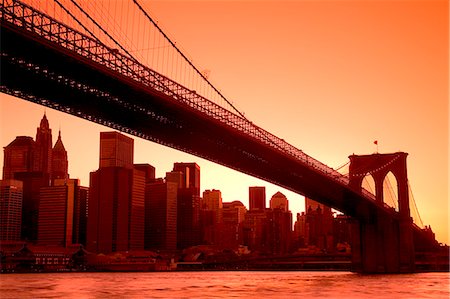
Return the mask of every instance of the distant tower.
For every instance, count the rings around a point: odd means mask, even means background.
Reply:
[[[51,164],[52,158],[52,133],[47,119],[45,113],[41,120],[40,125],[37,129],[36,136],[36,143],[34,161],[34,171],[41,172],[50,178],[50,174],[52,169]]]
[[[100,132],[100,159],[99,164],[100,168],[109,167],[124,167],[129,169],[133,169],[133,160],[134,140],[124,135],[117,132]]]
[[[9,179],[14,179],[16,173],[22,173],[29,172],[33,171],[34,151],[35,146],[35,142],[32,137],[24,136],[19,136],[4,148],[4,155],[3,178],[4,180]]]
[[[21,181],[13,180],[0,180],[0,241],[16,241],[20,240],[21,232],[22,203],[23,194],[22,183]]]
[[[145,249],[154,250],[177,250],[177,195],[181,174],[178,172],[170,172],[166,174],[166,180],[160,179],[148,182],[146,188],[146,199],[145,208],[146,212],[145,219],[146,224],[145,229]]]
[[[288,200],[286,196],[280,192],[276,192],[272,197],[270,201],[270,207],[272,210],[277,208],[287,212],[289,209],[289,205]]]
[[[173,172],[181,172],[181,182],[179,186],[177,197],[177,245],[178,249],[182,249],[199,244],[201,238],[200,233],[200,167],[195,163],[175,163],[174,165]]]
[[[38,237],[38,244],[67,247],[72,244],[73,239],[74,207],[74,203],[77,191],[79,187],[79,181],[76,179],[66,180],[64,179],[54,180],[54,186],[42,187],[40,191]]]
[[[254,186],[256,187],[249,187],[249,209],[252,210],[257,209],[261,210],[265,210],[266,206],[266,196],[265,187],[260,187]]]
[[[101,132],[100,137],[100,168],[90,174],[90,182],[87,233],[87,247],[88,251],[107,253],[117,251],[140,250],[144,249],[144,235],[145,225],[144,220],[145,212],[144,208],[145,196],[146,172],[134,168],[133,161],[133,139],[116,132]]]
[[[59,131],[58,138],[52,151],[52,173],[51,178],[52,176],[52,181],[56,179],[62,179],[66,180],[69,178],[68,171],[68,162],[67,151],[66,151],[61,139],[61,131]]]
[[[223,219],[223,207],[222,198],[220,190],[216,190],[214,189],[212,190],[205,190],[203,193],[203,200],[202,198],[203,207],[201,207],[207,210],[213,211],[215,224],[222,223]]]

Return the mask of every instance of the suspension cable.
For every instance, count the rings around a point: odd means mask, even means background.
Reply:
[[[78,4],[75,0],[71,0],[72,3],[90,20],[106,35],[118,46],[132,59],[137,62],[138,60],[130,53],[117,41],[97,22],[79,5]],[[98,37],[97,40],[99,40]],[[54,0],[57,1],[59,0]]]
[[[242,113],[211,83],[195,66],[181,51],[175,44],[163,31],[158,25],[144,9],[137,1],[138,0],[133,0],[133,2],[145,16],[158,30],[171,45],[188,63],[205,82],[224,100],[244,119],[247,121],[250,121],[245,117],[246,116]]]

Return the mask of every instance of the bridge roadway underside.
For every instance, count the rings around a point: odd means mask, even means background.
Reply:
[[[206,159],[275,184],[323,203],[359,220],[359,223],[377,226],[377,219],[384,218],[396,223],[398,221],[396,213],[383,209],[372,200],[368,200],[357,193],[298,160],[237,130],[179,102],[172,98],[122,75],[45,39],[17,27],[2,23],[1,45],[1,92],[31,101],[105,125],[128,132],[141,137]]]

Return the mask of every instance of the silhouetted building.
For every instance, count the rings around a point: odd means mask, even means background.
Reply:
[[[220,190],[216,190],[215,189],[211,190],[205,190],[203,193],[202,204],[202,208],[205,209],[210,210],[214,212],[214,222],[215,224],[222,223],[223,219],[223,207],[222,198]]]
[[[133,167],[134,143],[133,139],[126,136],[120,133],[116,132],[100,132],[100,168],[109,167],[124,167],[130,169],[134,168]]]
[[[292,213],[288,209],[288,201],[285,195],[280,192],[277,192],[271,197],[270,204],[271,209],[266,211],[267,220],[266,221],[267,229],[266,227],[267,237],[267,247],[272,254],[283,254],[287,253],[291,250],[292,242]]]
[[[4,148],[4,154],[3,177],[4,180],[11,179],[15,179],[15,173],[24,173],[33,171],[34,157],[34,153],[35,143],[32,137],[24,136],[19,136]]]
[[[266,194],[265,187],[261,187],[256,186],[252,187],[249,187],[249,210],[256,210],[254,209],[265,210],[266,208]]]
[[[21,181],[13,180],[1,180],[0,183],[0,241],[16,241],[20,240],[21,232],[22,202],[23,196],[23,184]]]
[[[72,244],[81,244],[86,247],[87,220],[88,213],[89,193],[89,187],[78,186],[75,192],[74,206],[73,227],[73,233]]]
[[[53,186],[46,187],[42,187],[40,191],[39,216],[38,231],[38,243],[41,245],[47,245],[67,247],[71,245],[73,240],[74,205],[76,195],[79,184],[79,181],[74,179],[55,179]]]
[[[68,171],[68,159],[67,152],[65,148],[61,139],[61,131],[59,131],[58,138],[52,150],[52,171],[51,175],[52,181],[58,179],[62,179],[66,180],[69,178]]]
[[[223,203],[223,223],[222,228],[219,232],[219,245],[222,247],[235,249],[244,242],[243,239],[243,224],[247,210],[243,203],[239,201],[234,201],[230,203]]]
[[[144,248],[144,232],[145,228],[144,217],[145,185],[146,179],[145,172],[133,168],[132,159],[133,139],[116,132],[101,132],[100,137],[100,150],[101,154],[100,167],[97,171],[91,173],[90,180],[90,185],[87,240],[87,249],[90,251],[106,253],[117,251],[124,251]]]
[[[279,208],[275,208],[266,211],[266,240],[266,250],[273,254],[285,254],[291,251],[292,234],[292,213],[289,211],[285,211]]]
[[[280,209],[283,211],[289,211],[289,207],[288,200],[286,196],[280,192],[276,192],[271,198],[270,203],[270,209],[274,210],[275,209]]]
[[[199,244],[201,240],[200,231],[200,167],[195,163],[175,163],[174,165],[173,172],[179,172],[182,174],[177,196],[177,248],[182,249]]]
[[[49,123],[47,119],[45,113],[41,120],[40,125],[37,129],[34,156],[34,171],[41,172],[49,179],[52,171],[52,131],[49,126]]]
[[[182,181],[180,187],[181,188],[190,188],[194,190],[194,194],[198,196],[200,196],[200,168],[198,164],[194,163],[174,163],[173,171],[177,171],[182,173],[183,174]]]
[[[247,245],[250,250],[255,251],[265,251],[267,243],[266,220],[267,218],[265,210],[258,209],[248,210],[245,215],[245,219],[243,223],[243,239],[244,245]]]
[[[306,216],[305,212],[300,213],[302,214],[298,213],[297,214],[296,222],[294,224],[294,236],[293,238],[294,246],[298,248],[301,247],[306,247],[306,241],[309,237],[308,232],[306,220]]]
[[[166,250],[173,251],[177,249],[177,200],[178,188],[181,177],[181,172],[166,173],[166,180],[158,179],[152,182],[147,183],[146,190],[146,199],[145,208],[146,212],[145,217],[146,224],[145,229],[145,249],[150,250]]]
[[[313,245],[317,247],[322,250],[330,252],[334,251],[333,228],[333,216],[331,208],[305,197],[306,218],[308,234],[306,245]]]

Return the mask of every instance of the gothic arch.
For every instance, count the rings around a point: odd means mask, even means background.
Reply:
[[[350,162],[349,176],[350,180],[349,185],[358,191],[361,191],[363,178],[368,174],[373,176],[375,183],[375,197],[378,202],[384,203],[384,196],[383,183],[388,173],[392,172],[397,181],[398,207],[400,214],[406,217],[410,217],[407,171],[406,159],[408,154],[403,152],[396,152],[398,153],[386,154],[381,154],[377,153],[372,155],[353,155],[349,156]]]

